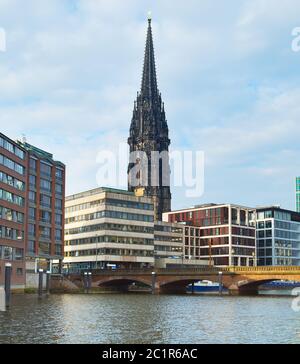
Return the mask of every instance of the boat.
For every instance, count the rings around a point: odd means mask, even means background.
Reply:
[[[219,292],[219,283],[212,282],[207,280],[202,280],[204,281],[201,281],[194,283],[194,289],[192,284],[191,284],[187,286],[187,292],[190,293],[194,292],[195,293],[204,293],[215,292]],[[226,290],[227,289],[223,286],[222,290]]]

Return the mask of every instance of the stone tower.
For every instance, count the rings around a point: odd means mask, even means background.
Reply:
[[[163,212],[169,212],[171,208],[170,177],[169,156],[169,144],[170,146],[169,132],[164,107],[161,96],[157,86],[157,82],[154,51],[151,22],[149,17],[142,79],[141,90],[138,94],[134,106],[133,115],[130,128],[130,135],[128,139],[128,143],[130,147],[130,160],[128,168],[128,190],[133,191],[137,188],[143,189],[145,196],[152,196],[154,203],[156,219],[161,221]],[[141,158],[138,154],[141,153]]]

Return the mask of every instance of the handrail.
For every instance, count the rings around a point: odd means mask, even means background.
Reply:
[[[243,266],[215,267],[201,266],[203,267],[191,268],[158,268],[124,269],[108,269],[88,270],[94,275],[105,275],[109,274],[113,275],[126,274],[132,275],[133,274],[152,274],[153,272],[156,274],[171,274],[194,273],[203,273],[210,274],[212,273],[219,274],[219,272],[226,273],[250,273],[260,273],[271,272],[275,274],[277,273],[284,272],[300,272],[300,266],[265,266],[247,267]],[[83,275],[84,271],[80,273],[74,273],[74,275]],[[72,273],[68,274],[72,276]]]

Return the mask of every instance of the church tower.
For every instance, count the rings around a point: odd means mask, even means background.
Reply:
[[[169,212],[171,208],[170,177],[169,156],[169,144],[170,146],[169,132],[162,98],[157,86],[157,82],[154,51],[151,22],[151,18],[149,17],[142,79],[141,90],[138,94],[135,102],[128,141],[131,155],[128,170],[128,191],[135,191],[136,189],[143,190],[144,196],[151,196],[154,202],[155,212],[157,220],[162,220],[162,212]],[[139,157],[139,153],[148,158]],[[144,166],[138,168],[140,164]]]

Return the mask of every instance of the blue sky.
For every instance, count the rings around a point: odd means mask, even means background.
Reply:
[[[0,131],[15,139],[26,135],[28,142],[52,152],[56,159],[66,162],[68,169],[67,190],[68,194],[96,187],[97,154],[106,149],[114,150],[127,139],[134,99],[140,86],[148,9],[153,13],[153,29],[159,85],[165,103],[173,149],[203,150],[205,154],[205,193],[200,199],[187,199],[182,188],[173,189],[173,208],[181,208],[204,202],[230,202],[253,206],[269,204],[280,204],[286,208],[294,208],[294,178],[300,174],[300,54],[292,51],[292,29],[300,25],[300,0],[186,0],[149,1],[145,0],[26,0],[0,0],[0,27],[5,29],[7,37],[7,53],[0,52]]]

